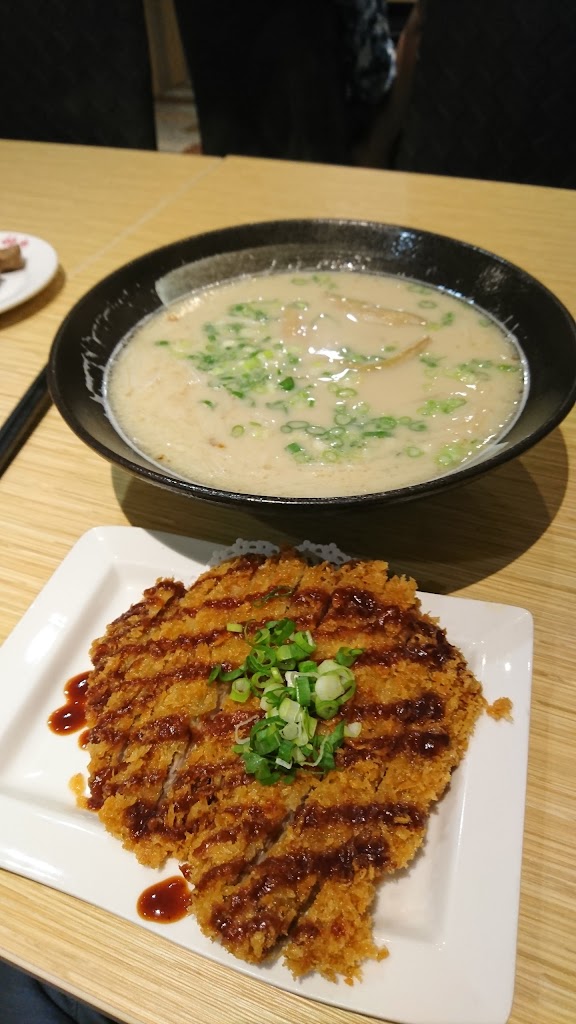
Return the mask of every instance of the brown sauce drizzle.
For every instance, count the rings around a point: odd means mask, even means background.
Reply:
[[[247,729],[258,718],[263,717],[264,712],[259,709],[257,713],[249,713],[245,711],[239,711],[228,713],[223,711],[202,723],[201,730],[201,735],[205,737],[218,738],[224,738],[229,735],[233,736],[235,732],[236,728],[240,729],[245,725]]]
[[[440,667],[447,661],[454,657],[454,650],[445,637],[443,632],[439,629],[436,643],[408,640],[387,649],[366,651],[357,658],[355,664],[365,666],[377,665],[387,667],[403,660],[418,662],[428,661],[435,667]]]
[[[321,609],[326,607],[329,601],[330,596],[328,591],[320,588],[306,587],[297,590],[294,594],[290,607],[291,608],[297,607],[302,604],[315,603],[319,604]]]
[[[195,878],[195,890],[199,892],[212,884],[216,880],[220,881],[229,879],[232,883],[241,875],[247,866],[247,860],[243,857],[238,857],[214,866],[205,872],[199,879]],[[192,880],[194,873],[189,864],[183,864],[180,867],[185,878]]]
[[[224,624],[210,630],[192,634],[184,633],[171,637],[161,637],[134,641],[123,644],[123,655],[137,657],[147,654],[153,657],[165,657],[176,651],[185,651],[192,652],[197,648],[212,644],[221,637],[232,637]],[[330,597],[322,589],[304,588],[294,593],[287,615],[295,619],[299,628],[315,624],[316,616],[314,612],[306,614],[306,607],[299,609],[299,605],[306,606],[310,603],[321,602],[325,607]],[[232,612],[235,608],[247,603],[255,604],[265,598],[267,592],[257,591],[248,596],[238,597],[207,598],[202,607]],[[103,659],[113,652],[118,640],[116,634],[104,638],[98,648],[95,663],[97,668]],[[191,680],[204,678],[212,665],[199,661],[195,664],[187,666],[187,672]],[[265,614],[263,609],[261,617],[250,620],[250,633],[253,634],[269,620],[270,616]],[[400,611],[392,607],[384,610],[385,614],[392,616]],[[197,612],[193,610],[189,613],[194,616]],[[349,588],[351,595],[357,592]]]
[[[318,851],[301,850],[269,858],[263,863],[261,872],[254,872],[258,876],[246,887],[245,891],[230,897],[230,904],[235,910],[283,887],[289,888],[313,874],[319,879],[332,878],[352,878],[356,871],[368,866],[383,867],[388,861],[388,847],[386,841],[379,837],[361,837],[355,836],[339,846]]]
[[[447,748],[450,744],[450,737],[447,733],[441,732],[418,732],[414,731],[409,733],[407,737],[407,746],[410,751],[419,756],[425,758],[432,758]]]
[[[84,728],[86,724],[86,705],[88,680],[90,671],[76,674],[68,680],[64,687],[64,692],[66,699],[65,704],[51,713],[48,719],[48,725],[52,732],[58,735],[66,735]]]
[[[171,579],[162,579],[144,592],[143,598],[117,617],[109,631],[93,649],[93,661],[95,665],[109,655],[118,641],[129,632],[133,625],[137,625],[142,617],[147,618],[151,625],[157,614],[176,602],[180,602],[189,593],[182,582]],[[213,578],[213,586],[218,585],[224,578],[244,573],[248,569],[252,568],[253,572],[266,560],[264,556],[251,554],[242,557],[235,563],[227,568],[225,572],[215,574]],[[198,609],[179,605],[177,614],[195,615]],[[166,599],[162,601],[161,592],[167,593]]]
[[[320,927],[311,921],[303,921],[297,924],[296,928],[292,935],[292,940],[296,939],[301,942],[312,941],[320,934]]]
[[[234,840],[241,835],[246,835],[251,838],[270,835],[277,817],[277,806],[275,802],[268,804],[239,804],[226,807],[222,817],[231,823],[230,831],[234,832]],[[210,828],[214,826],[215,821],[213,808],[208,804],[207,809],[192,820],[187,820],[185,827],[181,831],[191,836],[201,832],[207,833],[206,838],[201,845],[195,849],[195,855],[206,850],[215,842],[220,842],[220,832],[210,832]],[[191,801],[187,798],[186,800],[174,801],[174,807],[178,814],[183,811],[187,814]],[[239,825],[232,827],[232,823],[238,821]]]
[[[444,717],[445,707],[443,699],[434,691],[427,691],[414,700],[404,699],[387,703],[372,703],[352,705],[347,714],[348,720],[360,721],[364,719],[378,720],[394,718],[405,724],[411,724],[428,720],[437,721]]]
[[[157,811],[156,804],[148,803],[142,800],[138,800],[131,806],[126,809],[126,819],[130,830],[130,834],[133,840],[141,838],[150,831],[149,824],[152,818],[156,815]]]
[[[87,808],[97,811],[101,808],[108,794],[106,790],[108,780],[115,769],[111,767],[103,767],[91,775],[90,780],[90,796],[87,801]]]
[[[187,915],[190,904],[190,891],[183,877],[173,876],[144,890],[137,901],[137,911],[140,917],[146,920],[169,924],[182,919]]]
[[[270,820],[258,805],[252,807],[244,808],[244,813],[238,826],[220,829],[210,834],[195,848],[194,853],[195,859],[204,854],[213,846],[229,842],[234,844],[241,836],[246,840],[252,840],[260,838],[272,839],[277,837],[283,823],[274,820]]]
[[[219,598],[207,598],[202,607],[214,610],[229,610],[243,605],[249,598],[242,596],[224,596]]]
[[[362,619],[372,617],[377,611],[379,606],[377,601],[372,593],[357,588],[349,587],[343,587],[335,589],[332,599],[332,608],[338,615],[355,616]]]
[[[302,806],[295,819],[300,828],[322,828],[335,824],[345,823],[351,825],[364,825],[374,823],[389,825],[404,825],[415,828],[421,827],[425,821],[426,815],[413,804],[388,803],[382,804],[377,803],[361,804],[341,804],[330,806],[324,806],[310,802]]]
[[[188,719],[180,715],[169,715],[147,723],[139,729],[130,732],[130,741],[150,745],[157,743],[172,742],[189,738],[190,732]],[[110,747],[124,744],[129,731],[121,719],[117,724],[106,722],[103,715],[101,722],[90,730],[87,742],[97,743],[106,742]],[[138,701],[132,701],[132,707],[138,707]],[[112,713],[116,719],[120,713],[116,710]]]
[[[328,617],[339,624],[331,635],[336,639],[340,634],[345,642],[349,624],[346,619],[361,620],[363,632],[380,634],[385,631],[387,624],[392,624],[404,631],[404,638],[390,647],[377,650],[369,649],[358,657],[356,665],[368,665],[390,666],[402,660],[409,660],[417,662],[428,662],[434,667],[440,668],[446,661],[455,658],[455,650],[446,638],[445,631],[435,623],[419,616],[412,608],[404,609],[395,605],[381,605],[371,592],[351,587],[335,589]]]
[[[188,739],[189,732],[188,718],[182,715],[173,714],[156,719],[133,731],[131,735],[131,742],[150,744],[163,743],[181,739]]]
[[[182,817],[182,825],[175,824],[167,825],[164,820],[162,805],[138,800],[125,810],[125,821],[132,840],[136,842],[149,835],[163,835],[181,839],[190,828],[187,822],[187,813],[194,803],[204,799],[211,800],[218,791],[224,789],[229,791],[250,781],[246,775],[242,765],[235,758],[227,764],[218,763],[211,765],[195,766],[194,770],[188,773],[183,772],[178,778],[178,791],[185,787],[185,794],[170,801],[175,814]],[[90,786],[92,795],[88,805],[93,809],[99,809],[107,797],[121,791],[123,787],[114,780],[110,783],[106,773],[111,774],[115,769],[104,769],[92,777]],[[132,775],[124,786],[129,790],[135,781]],[[154,781],[153,774],[150,773],[143,777],[144,782]]]
[[[97,667],[101,660],[110,653],[111,645],[115,645],[136,625],[144,618],[151,624],[157,615],[166,609],[177,600],[183,598],[186,593],[186,589],[182,583],[172,580],[164,579],[145,591],[142,599],[117,617],[107,631],[105,636],[94,642],[91,654],[93,663]],[[163,591],[167,595],[165,601],[160,596]]]
[[[449,747],[451,740],[449,734],[445,732],[407,730],[392,736],[376,737],[364,740],[360,739],[358,743],[345,745],[336,752],[336,762],[338,767],[348,767],[359,761],[368,760],[372,758],[380,759],[384,755],[388,757],[393,757],[403,752],[407,752],[425,758],[433,758]]]
[[[175,814],[184,820],[182,826],[175,825],[167,826],[163,817],[163,806],[147,805],[142,802],[126,810],[126,818],[132,839],[136,841],[148,834],[163,835],[180,838],[193,829],[186,821],[188,811],[196,801],[205,800],[210,802],[218,791],[225,789],[229,791],[250,781],[246,775],[242,766],[234,762],[225,766],[215,764],[202,767],[189,774],[190,784],[183,795],[171,800],[171,805]],[[187,779],[182,775],[178,781],[178,792],[180,793]]]
[[[341,845],[324,851],[313,851],[301,850],[268,859],[253,873],[257,876],[239,891],[230,896],[226,902],[215,907],[211,918],[214,928],[230,941],[237,941],[257,932],[265,931],[278,925],[279,917],[272,908],[272,903],[253,912],[252,907],[263,897],[275,892],[278,888],[289,888],[314,875],[317,881],[329,878],[351,879],[358,870],[370,867],[381,869],[388,861],[388,846],[381,837],[356,837]],[[246,920],[240,916],[248,909],[250,915]],[[212,869],[213,877],[217,869]]]
[[[171,637],[163,637],[140,640],[136,640],[123,644],[122,649],[123,657],[136,657],[148,654],[153,657],[163,657],[175,651],[193,651],[199,646],[205,643],[211,643],[220,635],[226,632],[225,627],[192,635],[184,633]],[[113,655],[116,645],[115,641],[104,653],[106,657]],[[200,673],[205,670],[207,663],[199,661],[197,666]],[[100,663],[95,661],[96,668]],[[194,665],[187,668],[195,668]]]
[[[185,651],[192,653],[198,648],[213,644],[218,639],[224,637],[230,639],[234,636],[238,639],[243,639],[242,634],[231,634],[225,624],[209,630],[192,634],[183,633],[170,637],[161,637],[134,641],[123,645],[122,651],[125,657],[139,657],[145,655],[162,658],[172,653]],[[213,663],[199,660],[186,666],[186,671],[191,679],[202,679],[210,670]],[[244,604],[246,599],[223,598],[218,602],[213,600],[212,605],[219,603],[219,607],[226,607],[230,610],[237,605]],[[250,620],[250,629],[252,633],[268,622],[268,618]],[[106,655],[113,653],[114,645],[110,645],[110,650],[103,651]],[[233,602],[228,604],[224,606],[224,602]],[[211,603],[206,601],[205,606]]]

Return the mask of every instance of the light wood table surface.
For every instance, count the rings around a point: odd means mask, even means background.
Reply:
[[[576,1019],[576,780],[575,591],[576,565],[575,414],[524,457],[458,490],[428,501],[367,513],[262,519],[240,511],[179,499],[114,469],[78,441],[52,408],[0,480],[0,535],[2,539],[0,638],[6,637],[75,541],[93,525],[129,524],[173,531],[217,542],[245,538],[334,540],[345,549],[384,558],[417,578],[422,589],[524,606],[535,616],[535,649],[531,735],[515,999],[512,1024],[572,1024]],[[60,255],[61,273],[43,295],[0,317],[0,421],[45,361],[58,323],[82,293],[104,275],[143,252],[198,231],[255,220],[314,215],[373,219],[439,231],[493,250],[540,278],[576,313],[576,194],[567,191],[385,172],[233,158],[221,161],[199,157],[0,142],[0,226],[39,235],[52,243]],[[346,1024],[369,1019],[282,993],[190,954],[164,939],[63,894],[7,872],[0,872],[0,955],[96,1005],[120,1021],[147,1024],[219,1024],[223,1020],[277,1024],[319,1021]]]

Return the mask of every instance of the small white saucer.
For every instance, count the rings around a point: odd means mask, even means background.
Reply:
[[[58,257],[52,246],[42,239],[19,232],[0,230],[0,249],[16,244],[20,245],[26,265],[20,270],[0,273],[0,313],[12,309],[40,292],[53,279],[58,267]]]

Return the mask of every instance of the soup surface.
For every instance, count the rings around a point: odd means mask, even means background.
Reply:
[[[514,418],[522,399],[525,372],[515,340],[480,309],[441,290],[407,279],[347,271],[273,274],[237,280],[194,293],[142,322],[121,344],[110,362],[106,385],[108,413],[124,437],[147,458],[194,482],[234,491],[280,496],[315,497],[368,493],[396,488],[437,477],[480,455]]]

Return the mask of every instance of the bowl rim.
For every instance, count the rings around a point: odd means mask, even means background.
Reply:
[[[92,435],[72,412],[62,391],[56,365],[60,349],[72,323],[81,313],[84,306],[128,273],[181,249],[187,245],[227,239],[240,232],[312,227],[368,229],[400,236],[405,234],[458,247],[513,271],[522,281],[542,294],[564,319],[576,349],[576,321],[566,306],[550,288],[519,265],[500,255],[473,243],[426,229],[371,219],[335,217],[303,217],[242,222],[185,236],[150,250],[117,267],[94,284],[77,300],[59,325],[51,345],[47,368],[48,387],[54,404],[67,424],[80,439],[109,462],[140,478],[175,493],[219,504],[260,507],[303,509],[364,507],[379,504],[397,504],[423,497],[429,497],[467,482],[514,459],[536,445],[562,422],[576,402],[576,376],[553,413],[534,431],[489,456],[433,478],[401,487],[361,494],[301,497],[268,495],[222,489],[164,473],[151,462],[146,466],[135,463],[126,456],[112,450]],[[232,253],[272,246],[274,242],[247,243],[190,259],[189,264],[217,255],[221,252]],[[188,264],[182,262],[163,272],[161,276]],[[129,443],[118,434],[127,448]],[[158,310],[163,306],[159,298]]]

